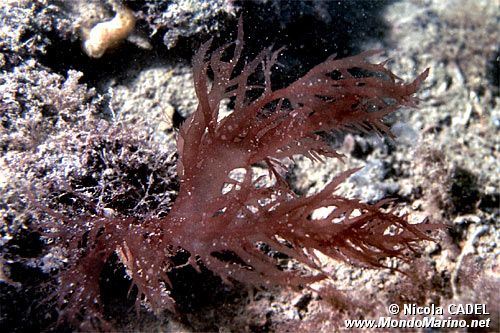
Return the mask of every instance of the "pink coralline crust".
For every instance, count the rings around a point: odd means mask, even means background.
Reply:
[[[301,155],[316,161],[331,157],[343,160],[343,156],[331,148],[317,133],[321,131],[343,131],[352,130],[390,135],[390,131],[383,123],[383,117],[402,106],[414,106],[414,94],[428,73],[428,69],[409,84],[404,83],[381,64],[372,64],[365,59],[379,52],[374,50],[343,59],[329,58],[285,88],[272,89],[271,73],[282,50],[263,49],[252,61],[244,62],[242,52],[244,45],[242,23],[240,18],[237,40],[210,52],[211,40],[203,44],[193,60],[195,88],[199,103],[197,110],[182,126],[178,140],[179,159],[177,169],[181,184],[179,194],[169,215],[160,219],[92,219],[68,232],[68,242],[75,244],[90,227],[92,231],[85,236],[86,251],[73,246],[71,265],[61,277],[60,302],[67,313],[98,314],[100,307],[98,280],[104,262],[116,251],[139,292],[138,303],[143,300],[155,310],[175,307],[167,291],[172,286],[166,273],[175,266],[171,258],[180,248],[190,253],[189,261],[197,270],[201,264],[228,282],[236,281],[255,286],[279,285],[295,286],[326,278],[316,251],[332,258],[356,265],[384,268],[382,260],[388,257],[403,257],[406,252],[413,251],[420,240],[430,239],[427,232],[434,227],[426,223],[408,224],[407,218],[381,211],[382,202],[372,205],[335,195],[336,188],[358,169],[350,170],[338,175],[319,193],[308,196],[298,196],[289,187],[283,175],[294,156]],[[263,251],[258,245],[263,243],[312,269],[310,274],[280,269],[276,260]],[[234,111],[224,118],[219,115],[220,103],[226,99],[234,100]],[[312,212],[321,207],[329,207],[332,212],[320,219],[311,219]],[[267,168],[269,176],[256,176],[255,164]],[[249,78],[257,72],[262,74],[262,84],[249,83]],[[360,78],[352,75],[352,69],[368,74]],[[241,177],[230,176],[237,168]],[[209,83],[208,71],[213,72],[213,80]]]

